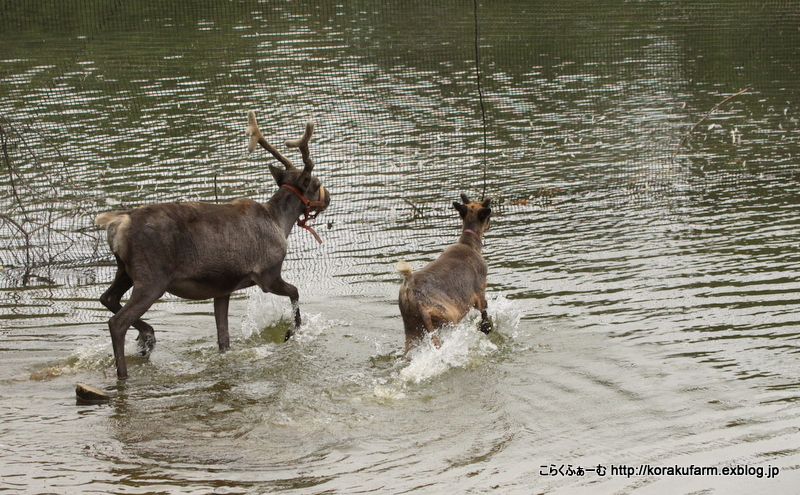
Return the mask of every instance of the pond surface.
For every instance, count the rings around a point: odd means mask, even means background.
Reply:
[[[487,131],[477,91],[474,4],[262,3],[63,2],[7,10],[0,31],[0,120],[4,133],[0,290],[0,493],[236,494],[241,493],[794,493],[800,481],[800,220],[799,5],[791,2],[611,3],[589,7],[578,1],[545,8],[518,1],[479,6],[479,54]],[[231,301],[231,352],[218,354],[211,303],[164,297],[147,314],[159,341],[150,360],[135,357],[134,331],[128,337],[129,381],[116,382],[105,308],[96,300],[114,276],[106,244],[90,222],[99,211],[169,200],[226,201],[242,195],[265,201],[275,189],[261,153],[245,154],[246,111],[253,108],[273,144],[300,134],[306,118],[318,122],[311,152],[333,204],[315,223],[323,245],[299,228],[292,232],[283,278],[299,287],[304,324],[291,342],[279,342],[289,323],[289,301],[248,289]],[[399,258],[419,269],[458,237],[458,216],[450,205],[463,192],[478,198],[484,194],[495,202],[483,253],[489,265],[488,300],[497,331],[486,337],[477,330],[478,314],[441,331],[442,348],[426,344],[402,360],[403,332],[397,302]],[[115,395],[108,405],[75,405],[75,383],[86,382]],[[667,469],[716,467],[718,475]]]

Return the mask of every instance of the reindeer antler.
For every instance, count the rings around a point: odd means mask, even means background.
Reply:
[[[257,143],[259,144],[285,166],[287,170],[297,169],[290,160],[282,155],[279,151],[266,140],[260,130],[256,121],[255,112],[251,110],[248,113],[248,125],[246,129],[246,135],[250,137],[248,148],[248,152],[252,152],[255,148]],[[305,136],[305,132],[304,135],[297,141],[302,141]],[[306,150],[307,148],[307,138],[306,140]]]
[[[301,152],[304,164],[305,164],[304,171],[309,172],[309,174],[315,165],[311,159],[308,144],[313,133],[314,127],[314,121],[309,120],[306,125],[303,135],[299,139],[289,140],[285,140],[285,146],[293,148],[298,148]]]

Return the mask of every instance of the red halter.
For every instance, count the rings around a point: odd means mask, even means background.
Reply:
[[[297,223],[298,226],[309,231],[320,244],[323,243],[321,239],[313,229],[313,228],[305,224],[310,220],[314,219],[325,207],[324,197],[325,195],[325,190],[323,186],[320,186],[320,200],[316,201],[311,201],[304,197],[300,190],[294,186],[287,184],[282,184],[281,187],[285,187],[293,192],[298,196],[305,206],[305,209],[301,217],[298,218]]]

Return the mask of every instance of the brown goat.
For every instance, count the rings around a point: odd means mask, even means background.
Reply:
[[[311,175],[314,165],[309,155],[308,145],[313,129],[313,122],[309,122],[300,140],[285,141],[287,146],[300,148],[305,166],[300,170],[268,143],[259,130],[254,113],[250,111],[248,131],[251,152],[258,143],[284,164],[285,170],[268,165],[279,189],[266,204],[247,199],[239,199],[227,204],[212,204],[196,202],[181,202],[143,206],[132,210],[101,213],[94,222],[107,230],[108,241],[117,263],[116,277],[99,301],[114,313],[109,324],[118,379],[127,379],[124,345],[127,330],[132,325],[139,331],[138,344],[140,354],[148,357],[156,342],[153,328],[139,318],[166,292],[188,299],[200,300],[213,298],[219,350],[224,353],[229,347],[228,320],[229,297],[232,292],[255,285],[267,292],[289,297],[293,307],[294,327],[301,325],[297,288],[281,279],[281,269],[287,250],[287,238],[295,223],[314,232],[304,223],[329,206],[330,198],[318,179]],[[132,288],[130,298],[124,306],[119,303],[124,294]],[[294,332],[289,329],[286,339]]]
[[[397,263],[397,271],[404,276],[399,293],[399,305],[404,324],[406,341],[404,355],[408,352],[414,343],[422,338],[425,332],[431,335],[433,343],[439,348],[440,343],[434,332],[438,328],[446,324],[457,324],[474,306],[481,314],[480,330],[488,335],[492,329],[492,323],[487,314],[485,292],[488,267],[481,253],[483,232],[489,228],[490,200],[475,203],[462,193],[463,204],[454,201],[453,205],[463,219],[462,233],[457,243],[450,246],[436,259],[417,272],[413,272],[411,266],[403,260]]]

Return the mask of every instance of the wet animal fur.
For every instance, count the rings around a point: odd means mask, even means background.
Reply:
[[[473,307],[482,313],[480,330],[488,334],[492,329],[492,323],[488,316],[485,292],[488,267],[481,253],[483,232],[489,227],[490,201],[474,202],[462,193],[463,204],[453,202],[462,219],[462,233],[457,243],[450,246],[435,260],[415,273],[406,261],[398,261],[396,269],[404,278],[399,291],[399,305],[405,328],[405,353],[428,332],[437,348],[440,344],[434,332],[438,328],[446,324],[457,324]]]

